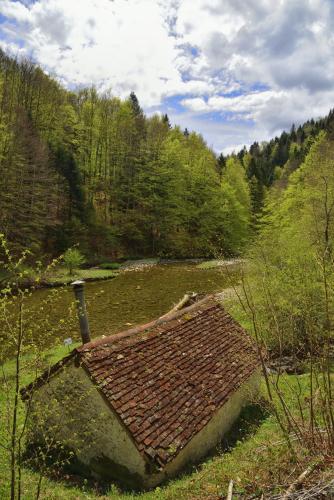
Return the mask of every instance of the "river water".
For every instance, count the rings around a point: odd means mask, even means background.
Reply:
[[[164,264],[141,269],[122,272],[113,279],[86,284],[85,291],[91,334],[92,338],[110,334],[127,329],[134,325],[147,322],[160,316],[170,310],[183,296],[187,292],[209,293],[221,291],[231,286],[236,279],[236,275],[231,266],[228,273],[223,268],[205,269],[199,269],[193,264]],[[71,287],[66,287],[61,290],[57,290],[57,299],[49,305],[45,313],[48,317],[48,324],[56,324],[63,317],[67,315],[68,306],[73,299],[73,293]],[[63,342],[64,338],[72,337],[74,341],[79,340],[78,322],[74,321],[56,333],[59,342]],[[30,300],[31,306],[36,308],[36,315],[40,303],[53,292],[45,288],[34,292]]]

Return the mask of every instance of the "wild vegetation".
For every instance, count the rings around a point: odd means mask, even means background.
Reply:
[[[285,179],[277,180],[268,194],[259,226],[259,234],[249,252],[249,260],[241,277],[241,288],[235,291],[239,301],[232,303],[232,310],[245,322],[257,341],[269,402],[288,445],[290,455],[298,460],[297,450],[301,445],[318,465],[326,463],[329,457],[333,460],[334,448],[333,369],[334,365],[333,306],[334,274],[333,261],[334,221],[334,163],[333,159],[334,145],[330,133],[321,132],[315,139],[303,163]],[[291,381],[287,389],[281,374],[287,370],[293,373],[305,373],[303,378],[304,390],[300,377],[296,378],[297,384]],[[267,370],[271,359],[276,359],[274,372]],[[297,411],[293,411],[293,400],[297,405]]]
[[[49,310],[61,296],[61,290],[54,289],[51,296],[40,302],[40,315],[29,308],[29,297],[33,290],[22,291],[18,295],[10,287],[2,290],[0,302],[1,341],[5,348],[1,353],[0,399],[1,403],[0,422],[0,498],[27,499],[43,498],[58,499],[78,498],[143,499],[189,499],[218,498],[226,494],[230,480],[234,481],[234,494],[244,498],[261,498],[262,493],[267,498],[275,497],[292,483],[291,470],[293,479],[311,465],[325,482],[322,488],[331,482],[328,466],[329,455],[322,457],[329,450],[324,448],[321,454],[310,448],[290,426],[286,440],[276,416],[284,417],[278,394],[273,390],[273,396],[269,405],[265,382],[262,388],[263,399],[254,402],[253,406],[247,408],[231,433],[217,450],[199,466],[190,468],[180,477],[152,491],[139,494],[122,490],[116,485],[102,484],[73,473],[73,469],[67,469],[67,462],[71,457],[54,446],[55,442],[48,442],[48,449],[38,447],[26,453],[29,440],[27,421],[30,410],[29,398],[25,403],[21,399],[20,389],[33,381],[37,374],[66,355],[71,347],[59,347],[57,340],[60,332],[67,332],[75,318],[73,302],[64,313],[64,318],[56,323],[50,320]],[[310,398],[309,375],[288,375],[282,373],[269,378],[270,387],[279,387],[279,396],[283,399],[292,419],[300,417],[300,404],[305,408],[305,402]],[[39,410],[43,419],[48,417],[48,409],[44,406]],[[13,271],[19,268],[17,261],[12,260]],[[315,430],[317,441],[320,428],[316,426]],[[45,344],[51,340],[50,348],[45,349]]]

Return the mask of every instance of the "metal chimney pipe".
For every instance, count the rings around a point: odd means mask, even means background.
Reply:
[[[72,284],[77,304],[78,315],[82,340],[83,344],[89,343],[91,339],[90,338],[90,332],[88,320],[86,307],[84,295],[84,281],[79,280],[72,282]]]

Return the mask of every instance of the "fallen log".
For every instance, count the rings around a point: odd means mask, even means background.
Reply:
[[[285,492],[281,500],[285,500],[289,499],[292,494],[301,486],[306,478],[316,469],[320,462],[316,462],[303,471],[298,477],[289,487]]]
[[[159,318],[159,319],[163,319],[176,312],[184,308],[191,300],[195,299],[197,295],[196,293],[192,293],[191,295],[189,294],[185,294],[183,298],[168,312]]]

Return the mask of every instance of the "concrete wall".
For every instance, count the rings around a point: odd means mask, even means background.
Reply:
[[[52,377],[50,381],[38,390],[34,399],[34,409],[39,418],[34,420],[31,427],[33,442],[44,442],[46,436],[53,437],[55,441],[60,442],[75,453],[81,474],[92,473],[98,477],[111,480],[115,479],[130,487],[141,487],[150,488],[175,475],[188,465],[197,462],[216,446],[238,417],[242,407],[252,400],[258,391],[260,376],[256,373],[234,393],[227,403],[216,413],[210,421],[161,472],[147,474],[146,462],[140,454],[130,436],[115,414],[92,383],[84,370],[73,363],[65,368],[63,372]]]
[[[54,444],[61,443],[69,450],[74,452],[78,469],[84,474],[91,472],[97,477],[115,479],[132,487],[140,487],[145,473],[145,462],[128,433],[98,391],[93,385],[83,368],[77,367],[73,363],[65,367],[62,372],[52,377],[49,382],[36,391],[33,401],[33,415],[30,429],[32,442],[43,443],[47,440],[48,444]]]

